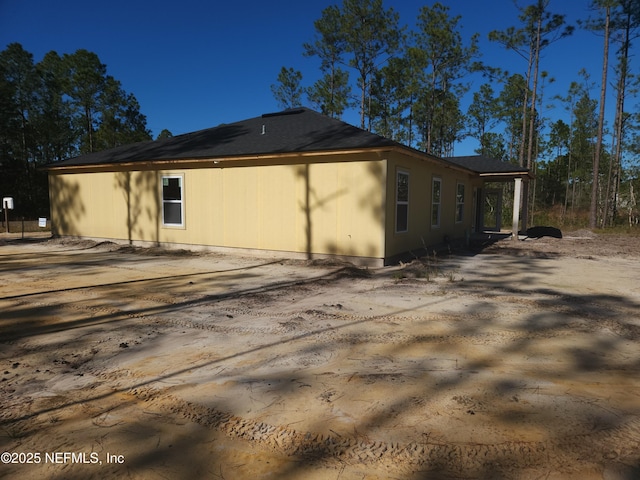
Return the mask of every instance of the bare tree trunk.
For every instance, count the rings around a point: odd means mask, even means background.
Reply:
[[[620,60],[620,67],[616,105],[614,141],[615,149],[613,152],[610,168],[610,175],[606,200],[607,202],[611,201],[611,207],[605,210],[605,216],[610,210],[611,214],[610,222],[612,226],[615,221],[617,214],[617,198],[619,189],[622,151],[625,118],[624,117],[624,106],[626,94],[626,88],[628,73],[628,62],[630,42],[630,34],[632,27],[632,21],[631,10],[627,9],[624,27],[624,41],[622,47],[622,54]]]
[[[532,95],[529,118],[529,125],[527,157],[527,168],[531,170],[533,161],[533,145],[535,137],[536,114],[537,89],[539,70],[540,51],[542,20],[542,12],[540,12],[537,25],[536,44],[534,52],[534,65],[533,82]]]
[[[361,89],[362,87],[361,100],[361,127],[364,131],[365,127],[365,109],[366,87],[366,76],[362,74],[362,82]]]
[[[599,114],[597,138],[596,146],[594,154],[593,167],[593,178],[591,194],[591,199],[589,219],[589,228],[596,228],[598,217],[598,197],[599,187],[598,183],[600,157],[602,146],[604,123],[606,88],[608,64],[609,45],[610,13],[610,6],[605,7],[606,16],[605,21],[604,44],[603,63]]]
[[[413,103],[414,105],[413,97],[413,93],[410,100],[409,115],[408,140],[408,145],[411,147],[413,143]]]
[[[93,118],[91,109],[89,107],[85,107],[85,117],[87,125],[87,129],[89,148],[90,153],[94,152],[93,137]]]
[[[569,125],[570,133],[568,151],[567,179],[565,194],[564,211],[564,216],[566,216],[567,212],[569,193],[569,186],[571,182],[571,164],[573,148],[573,143],[572,136],[571,132],[573,131],[573,101],[571,102],[570,121],[570,127]],[[573,203],[573,197],[572,199],[572,205]]]
[[[435,91],[436,87],[436,68],[434,64],[431,69],[433,69],[431,83],[431,105],[427,107],[427,122],[428,120],[427,129],[427,146],[426,153],[432,154],[433,150],[432,146],[433,138],[433,134],[434,112],[436,101],[436,95]]]
[[[631,228],[633,225],[633,209],[635,205],[636,202],[634,192],[633,184],[631,180],[629,181],[630,189],[630,194],[628,211],[628,215],[629,227]]]
[[[527,88],[523,108],[522,142],[520,148],[520,166],[525,166],[531,171],[531,162],[535,121],[537,78],[538,74],[542,16],[540,11],[536,39],[536,45],[530,49],[527,73]],[[529,182],[524,182],[522,190],[522,203],[521,223],[523,231],[527,229],[529,213],[529,199],[530,193]],[[527,114],[529,87],[531,83],[532,69],[534,69],[531,102],[529,109],[529,113]],[[527,156],[525,161],[525,144],[527,144]]]
[[[607,186],[605,198],[604,212],[602,222],[603,226],[609,225],[612,226],[615,221],[617,213],[617,195],[619,182],[621,158],[622,154],[624,111],[625,80],[621,71],[618,86],[618,93],[616,103],[616,109],[614,125],[614,132],[612,136],[612,149],[608,172]],[[622,67],[625,71],[624,75],[626,76],[626,68]]]
[[[525,92],[524,93],[522,119],[522,125],[521,140],[519,148],[519,164],[522,168],[526,165],[525,160],[525,149],[527,134],[527,114],[531,76],[531,72],[533,64],[532,57],[532,53],[530,52],[527,71]]]
[[[616,135],[615,131],[612,135],[612,144],[611,159],[609,163],[608,169],[606,191],[604,201],[602,223],[603,228],[612,223],[613,217],[609,215],[610,205],[610,199],[612,187],[613,165],[615,160],[616,142]]]
[[[330,115],[332,118],[336,118],[336,112],[334,112],[335,106],[335,93],[336,87],[335,68],[335,64],[333,61],[331,64],[331,70],[330,75],[331,75],[330,98],[331,111]]]

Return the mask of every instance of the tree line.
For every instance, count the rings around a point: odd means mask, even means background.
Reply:
[[[585,71],[579,72],[565,94],[547,99],[546,90],[554,75],[542,69],[541,54],[574,32],[575,26],[568,25],[564,16],[551,12],[551,0],[536,0],[528,6],[518,6],[518,24],[490,32],[489,39],[523,59],[521,71],[514,74],[482,62],[478,34],[462,39],[460,16],[452,16],[444,3],[425,5],[418,12],[413,30],[402,26],[397,12],[383,5],[383,0],[343,0],[341,4],[326,7],[314,23],[314,33],[303,46],[303,55],[319,59],[321,77],[310,86],[302,86],[303,72],[284,66],[271,90],[282,108],[298,106],[304,102],[336,119],[352,108],[359,112],[361,127],[434,155],[446,157],[454,154],[454,145],[467,136],[478,140],[477,153],[528,167],[537,175],[529,194],[531,209],[526,215],[552,212],[560,224],[581,218],[592,227],[638,222],[637,198],[640,187],[637,93],[640,82],[632,67],[632,46],[639,33],[640,0],[584,0],[591,14],[577,25],[602,37],[602,77],[594,81]],[[47,53],[39,63],[16,42],[0,53],[0,194],[16,198],[16,214],[33,218],[48,213],[47,178],[38,167],[57,160],[152,138],[134,94],[125,91],[95,54],[83,49],[71,54]],[[546,116],[545,102],[552,102],[566,114],[561,119]],[[471,77],[485,79],[475,91],[471,91]],[[471,102],[464,109],[460,99],[471,96]],[[605,110],[606,98],[614,98],[612,108]]]
[[[60,55],[54,51],[48,52],[40,62],[34,63],[33,55],[17,43],[11,43],[0,55],[0,191],[3,196],[14,196],[15,215],[30,218],[49,215],[47,176],[39,167],[52,162],[125,144],[152,139],[146,124],[146,118],[140,111],[140,106],[135,96],[125,91],[119,81],[107,73],[107,68],[95,53],[82,49],[70,54]]]
[[[640,119],[633,102],[640,83],[631,68],[631,47],[640,30],[640,0],[584,0],[590,15],[575,26],[567,24],[565,16],[551,11],[551,0],[537,0],[526,6],[513,2],[518,11],[518,24],[490,32],[487,39],[522,58],[521,70],[515,74],[482,62],[477,33],[464,40],[461,34],[461,16],[452,16],[444,3],[423,6],[418,12],[413,30],[401,25],[398,13],[380,0],[343,0],[341,4],[327,7],[315,22],[313,38],[303,45],[303,55],[319,59],[321,77],[310,86],[303,86],[303,73],[292,67],[283,67],[271,89],[282,109],[307,104],[337,119],[350,109],[358,110],[361,127],[435,156],[453,156],[456,143],[469,136],[478,141],[476,153],[527,167],[537,175],[531,189],[526,190],[531,208],[524,217],[553,213],[552,221],[562,224],[584,222],[593,228],[638,221],[637,197],[640,186],[638,127]],[[574,33],[575,27],[589,30],[603,39],[602,76],[597,83],[584,70],[577,73],[566,94],[546,99],[545,90],[553,80],[553,72],[543,71],[541,59],[544,52]],[[545,102],[551,101],[563,111],[565,120],[546,117]],[[616,99],[613,118],[604,118],[608,89]],[[485,79],[476,91],[470,92],[471,78]],[[464,111],[460,100],[468,94],[472,100]],[[593,98],[593,90],[599,90],[599,97]]]

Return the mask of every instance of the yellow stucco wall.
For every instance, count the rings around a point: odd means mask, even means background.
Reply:
[[[386,224],[387,230],[386,257],[417,249],[443,243],[445,235],[452,239],[464,237],[471,230],[473,223],[473,189],[474,183],[469,174],[458,169],[443,166],[410,156],[395,154],[389,157],[388,165],[387,186],[390,199],[386,207]],[[406,232],[396,232],[396,183],[398,170],[409,174],[408,228]],[[439,227],[433,227],[431,220],[433,178],[441,179],[442,192]],[[456,191],[458,182],[465,186],[462,222],[456,222]]]
[[[370,160],[360,154],[356,161],[343,161],[339,158],[311,158],[304,162],[276,165],[212,166],[197,168],[193,165],[174,165],[167,169],[138,171],[131,170],[96,172],[77,170],[72,173],[49,172],[53,234],[148,242],[200,245],[383,258],[384,254],[384,210],[386,163],[381,159]],[[161,181],[163,174],[178,175],[183,177],[184,226],[178,227],[162,226]]]
[[[70,170],[66,172],[51,171],[49,176],[52,211],[52,228],[54,234],[162,244],[193,245],[363,257],[381,259],[441,243],[445,237],[460,238],[471,232],[474,221],[474,188],[483,182],[464,171],[396,150],[383,152],[294,158],[273,160],[249,160],[215,164],[211,162],[166,165],[161,171],[148,164],[144,170],[122,167],[120,171],[96,172],[89,168]],[[178,227],[162,225],[162,175],[177,175],[183,179],[184,224]],[[409,174],[408,231],[396,233],[396,183],[398,170]],[[434,176],[442,180],[441,219],[439,228],[431,225],[432,183]],[[463,222],[456,222],[456,190],[459,183],[465,186]]]

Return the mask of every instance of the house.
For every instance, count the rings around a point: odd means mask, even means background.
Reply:
[[[482,228],[482,194],[485,181],[527,181],[528,170],[484,157],[437,158],[305,108],[296,108],[166,139],[129,145],[53,163],[48,166],[52,231],[53,235],[103,239],[140,245],[156,245],[271,254],[293,258],[341,257],[361,264],[386,265],[405,252],[442,242],[444,238],[460,238]]]

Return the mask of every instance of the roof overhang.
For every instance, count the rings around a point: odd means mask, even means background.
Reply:
[[[529,171],[514,171],[510,172],[505,172],[483,173],[478,174],[478,177],[486,181],[500,182],[504,182],[511,181],[517,178],[520,178],[524,180],[531,180],[535,179],[535,175]]]
[[[169,168],[186,168],[190,169],[201,168],[221,168],[235,166],[262,165],[279,165],[294,164],[306,159],[315,158],[322,162],[331,162],[336,156],[345,155],[352,155],[376,154],[381,160],[384,153],[390,151],[393,147],[378,147],[370,148],[339,150],[328,150],[281,153],[269,153],[220,157],[190,158],[163,160],[157,160],[153,159],[141,161],[120,162],[78,165],[52,165],[43,167],[43,169],[52,173],[75,173],[98,172],[130,170],[153,170]]]
[[[349,149],[324,150],[297,152],[253,154],[219,157],[193,158],[159,159],[140,160],[132,161],[106,162],[97,164],[59,165],[52,164],[40,168],[53,174],[133,171],[138,170],[142,171],[174,169],[220,168],[246,166],[279,165],[293,165],[299,163],[305,163],[311,159],[316,163],[324,163],[333,162],[337,156],[349,156],[357,158],[341,161],[360,161],[365,155],[374,156],[376,160],[383,160],[388,153],[395,152],[423,161],[429,162],[444,168],[460,172],[487,181],[506,182],[516,178],[533,179],[531,172],[521,170],[487,173],[480,173],[469,168],[400,144],[395,145]]]
[[[361,148],[280,153],[269,153],[220,157],[190,158],[163,160],[150,159],[150,160],[77,165],[51,165],[42,167],[42,169],[51,173],[81,173],[132,170],[153,170],[173,168],[220,168],[236,166],[279,165],[295,164],[313,158],[318,162],[331,162],[338,156],[360,156],[373,154],[381,161],[387,153],[395,152],[410,156],[419,160],[433,163],[442,167],[473,175],[475,172],[437,157],[400,145],[392,145],[390,146]]]

